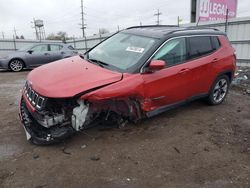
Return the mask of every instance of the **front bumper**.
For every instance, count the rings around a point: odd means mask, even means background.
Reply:
[[[34,144],[38,144],[40,145],[56,143],[61,141],[70,136],[75,132],[73,128],[70,124],[68,125],[64,125],[62,126],[58,125],[48,128],[45,127],[41,125],[36,121],[32,115],[32,110],[28,107],[29,105],[25,103],[29,103],[24,99],[24,95],[20,102],[20,109],[19,114],[20,118],[25,130],[26,134],[27,140],[31,140]]]

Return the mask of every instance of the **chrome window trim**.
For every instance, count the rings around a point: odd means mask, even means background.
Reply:
[[[208,36],[208,37],[212,36],[216,36],[218,37],[220,36],[224,36],[221,34],[202,34],[198,35],[186,35],[174,37],[168,39],[156,49],[154,53],[147,59],[140,69],[140,74],[143,74],[143,70],[151,60],[156,53],[168,42],[174,39],[183,38],[187,38],[196,37],[205,36],[203,37]]]

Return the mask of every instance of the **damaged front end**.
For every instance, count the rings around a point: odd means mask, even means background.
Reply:
[[[48,144],[58,142],[72,135],[76,131],[80,130],[78,125],[83,122],[81,121],[83,116],[82,109],[79,108],[77,101],[72,98],[58,99],[52,98],[48,98],[41,96],[35,91],[32,88],[27,82],[24,88],[22,97],[20,103],[20,116],[26,132],[27,139],[31,141],[36,144]],[[81,120],[79,120],[80,115],[82,115]],[[80,107],[83,107],[81,103]],[[86,112],[85,116],[88,114]],[[87,112],[87,109],[84,110]]]
[[[75,132],[92,127],[104,122],[120,125],[129,120],[136,121],[142,118],[142,113],[140,109],[140,102],[132,98],[125,98],[94,101],[89,101],[78,98],[80,97],[64,98],[48,98],[41,96],[35,91],[32,88],[28,83],[26,83],[20,103],[20,116],[26,133],[27,139],[36,144],[49,144],[59,142],[70,136]]]

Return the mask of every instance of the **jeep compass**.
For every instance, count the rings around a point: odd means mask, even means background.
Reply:
[[[140,26],[126,29],[113,35],[87,51],[84,56],[77,56],[57,61],[40,67],[30,72],[22,92],[20,103],[20,116],[27,138],[36,144],[48,144],[60,141],[79,131],[92,127],[101,123],[123,124],[129,121],[136,122],[141,119],[153,116],[191,100],[205,97],[210,105],[217,105],[223,102],[228,92],[229,86],[234,76],[236,65],[235,51],[228,40],[225,33],[215,29],[199,28],[187,28],[164,26]]]

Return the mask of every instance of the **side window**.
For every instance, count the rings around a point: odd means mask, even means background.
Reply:
[[[61,47],[63,46],[59,45],[50,44],[50,51],[59,51],[63,48]]]
[[[41,44],[43,45],[38,45],[33,47],[33,48],[30,49],[33,50],[33,53],[38,53],[48,51],[48,45],[46,44]]]
[[[192,37],[188,38],[189,44],[189,59],[197,58],[198,57],[211,53],[213,50],[212,42],[211,41],[211,37],[209,36],[200,36],[198,37]]]
[[[156,60],[163,60],[166,62],[167,66],[168,67],[183,63],[186,59],[186,42],[185,38],[176,38],[178,39],[173,39],[168,42],[154,55],[153,59]]]
[[[213,45],[213,49],[216,50],[220,48],[220,42],[217,36],[213,36],[211,37]]]

